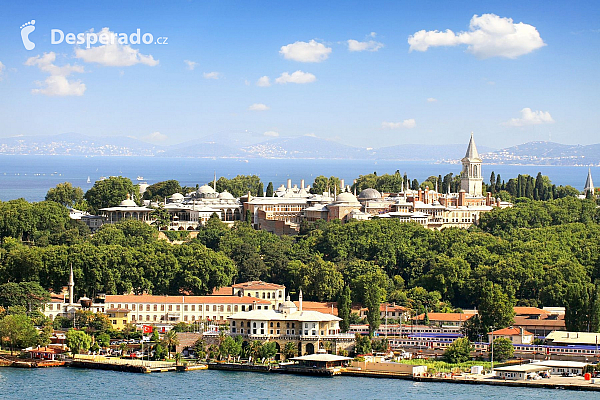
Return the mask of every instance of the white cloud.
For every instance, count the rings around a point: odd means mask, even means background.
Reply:
[[[400,122],[382,122],[382,128],[387,129],[398,129],[403,128],[410,129],[415,127],[416,123],[415,119],[407,119]]]
[[[205,79],[215,79],[215,80],[220,78],[221,76],[222,75],[218,72],[204,72],[203,75]]]
[[[194,70],[198,63],[193,61],[188,60],[184,60],[184,62],[186,65],[188,70]]]
[[[549,112],[539,111],[534,111],[529,108],[523,108],[521,111],[521,118],[513,118],[502,124],[507,126],[520,127],[528,125],[536,125],[555,122],[551,116]]]
[[[3,72],[5,68],[4,64],[1,61],[0,64],[0,82],[3,78]]]
[[[138,64],[144,64],[150,66],[155,66],[159,64],[159,60],[155,60],[152,55],[145,55],[140,53],[138,49],[134,49],[129,45],[120,44],[116,34],[105,27],[100,32],[97,36],[106,35],[108,38],[108,43],[87,49],[76,47],[75,52],[75,57],[81,59],[85,62],[92,63],[97,63],[106,66],[112,66],[119,67],[132,66]]]
[[[360,42],[360,41],[355,40],[347,40],[348,47],[351,52],[369,51],[373,52],[377,51],[383,47],[385,47],[383,43],[372,40],[368,40]],[[376,37],[376,32],[372,32],[366,37],[372,39]]]
[[[275,131],[267,131],[262,135],[270,137],[278,137],[279,135],[279,133]]]
[[[267,105],[260,103],[254,103],[248,107],[248,110],[253,111],[264,111],[269,110],[269,107]]]
[[[431,97],[426,100],[429,102],[437,102],[437,100],[438,99],[434,98]]]
[[[309,42],[298,41],[292,44],[282,46],[279,53],[286,59],[302,62],[320,62],[327,59],[332,50],[331,48],[325,46],[324,44],[312,40]]]
[[[484,14],[480,16],[474,15],[470,22],[470,31],[455,33],[449,29],[443,32],[439,31],[429,31],[421,30],[412,35],[407,39],[411,50],[426,52],[429,47],[448,46],[454,46],[462,44],[468,45],[467,51],[479,58],[502,57],[514,59],[522,55],[527,54],[546,45],[535,27],[531,25],[522,23],[514,23],[512,19],[500,17],[494,14]]]
[[[291,75],[287,72],[282,73],[281,76],[274,81],[279,84],[294,83],[301,84],[310,83],[316,81],[315,75],[298,70],[291,74]]]
[[[148,135],[141,138],[143,140],[151,142],[156,142],[165,141],[168,137],[168,136],[157,131],[153,132]]]
[[[271,86],[270,80],[268,76],[263,76],[257,81],[256,85],[262,87],[267,87]]]
[[[85,69],[81,66],[67,64],[61,67],[55,65],[56,55],[53,51],[49,53],[45,53],[41,56],[31,57],[25,61],[25,65],[30,66],[36,66],[42,71],[51,75],[42,83],[37,83],[42,87],[39,89],[33,89],[31,93],[38,94],[43,94],[49,96],[82,96],[86,90],[86,86],[80,80],[74,81],[70,81],[66,78],[73,73],[83,73]]]

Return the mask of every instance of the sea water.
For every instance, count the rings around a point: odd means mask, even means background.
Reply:
[[[518,388],[481,385],[427,382],[416,382],[400,379],[380,379],[357,377],[316,377],[262,373],[203,370],[183,373],[171,372],[167,373],[141,374],[108,371],[65,368],[26,369],[0,368],[0,399],[64,399],[72,400],[83,399],[252,399],[401,399],[422,400],[429,399],[513,399],[517,398],[538,399],[564,399],[575,400],[597,398],[596,393],[540,388]]]
[[[100,177],[119,176],[129,177],[135,184],[139,176],[149,184],[170,179],[178,180],[181,185],[192,186],[204,184],[213,180],[214,174],[218,177],[232,178],[239,174],[244,175],[258,175],[266,186],[271,180],[276,188],[291,178],[294,185],[300,185],[300,180],[304,179],[306,185],[312,185],[315,177],[320,175],[335,176],[345,180],[345,184],[351,184],[358,176],[375,172],[379,175],[398,171],[402,174],[407,173],[409,178],[421,181],[430,176],[444,175],[448,173],[460,174],[461,165],[455,164],[439,164],[423,162],[410,162],[363,160],[355,160],[255,159],[244,160],[238,159],[167,158],[155,157],[96,157],[74,156],[14,156],[2,155],[0,159],[0,200],[4,201],[19,198],[24,198],[29,201],[42,201],[47,191],[59,183],[67,181],[87,191]],[[521,173],[535,176],[539,172],[550,177],[551,181],[557,185],[571,185],[582,191],[587,175],[587,167],[489,165],[483,164],[484,181],[488,181],[492,171],[501,175],[502,179],[507,180]],[[600,167],[593,167],[592,174],[600,178]],[[91,183],[86,183],[89,176]]]

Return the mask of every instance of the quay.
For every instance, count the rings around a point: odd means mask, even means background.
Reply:
[[[110,358],[102,356],[79,355],[75,355],[74,359],[67,365],[76,368],[98,369],[120,371],[125,372],[148,373],[160,372],[185,371],[207,369],[207,366],[202,364],[189,366],[185,365],[178,365],[173,362],[151,361],[132,359],[131,360],[125,359]]]

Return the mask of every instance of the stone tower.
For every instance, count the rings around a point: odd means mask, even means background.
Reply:
[[[483,181],[481,167],[482,161],[478,154],[472,132],[470,140],[465,157],[461,160],[463,167],[461,175],[461,189],[471,196],[482,196],[482,183]]]
[[[584,190],[585,195],[589,194],[588,193],[588,192],[591,193],[592,197],[594,194],[594,187],[591,173],[591,169],[592,168],[588,169],[588,174],[585,185]]]

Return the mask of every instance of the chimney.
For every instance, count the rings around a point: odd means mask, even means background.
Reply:
[[[491,206],[493,201],[491,192],[487,192],[486,199],[486,204],[487,206]]]
[[[291,189],[292,187],[292,181],[293,180],[289,179],[287,181],[287,189]]]
[[[418,196],[417,201],[423,201],[422,193],[422,189],[419,186],[418,192]]]
[[[429,189],[427,185],[425,188],[424,198],[424,202],[427,204],[429,204]]]
[[[301,189],[303,189],[305,188],[305,180],[303,179],[301,179],[301,185],[300,183]]]
[[[461,189],[459,193],[458,202],[458,206],[465,206],[466,204],[466,194],[465,190]]]

